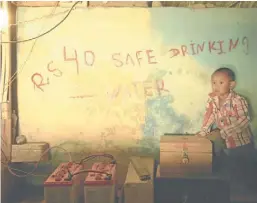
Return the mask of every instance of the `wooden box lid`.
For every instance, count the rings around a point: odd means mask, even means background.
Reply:
[[[183,149],[185,149],[191,152],[195,152],[210,153],[212,152],[212,145],[211,141],[205,138],[200,138],[193,135],[181,135],[176,134],[172,135],[167,135],[161,136],[160,141],[160,152],[179,152]]]

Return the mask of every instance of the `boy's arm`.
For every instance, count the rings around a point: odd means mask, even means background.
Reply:
[[[209,132],[210,134],[211,127],[212,125],[215,121],[215,119],[213,111],[213,103],[210,98],[207,102],[206,109],[203,122],[201,129],[201,132],[197,133],[201,136],[206,136]]]
[[[229,125],[223,128],[222,133],[228,135],[232,132],[230,131],[235,131],[238,133],[242,132],[249,124],[250,123],[250,119],[248,109],[248,105],[245,99],[243,98],[239,98],[234,102],[233,107],[236,114],[237,115],[230,118],[231,122]]]

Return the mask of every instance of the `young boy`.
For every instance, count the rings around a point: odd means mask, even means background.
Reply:
[[[235,77],[235,73],[231,69],[222,67],[218,69],[213,73],[211,77],[212,87],[212,93],[209,94],[209,98],[207,102],[206,112],[205,112],[203,124],[201,130],[196,136],[209,136],[214,124],[220,131],[220,137],[224,140],[226,148],[224,151],[228,158],[229,169],[235,172],[235,169],[237,169],[241,172],[246,169],[238,168],[241,164],[245,165],[247,161],[252,161],[247,158],[252,157],[253,150],[252,135],[249,125],[250,121],[248,110],[248,104],[244,98],[233,91],[236,85]],[[214,151],[215,149],[215,140],[214,142]]]

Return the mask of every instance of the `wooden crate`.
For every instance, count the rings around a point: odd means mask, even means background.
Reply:
[[[198,176],[206,175],[210,175],[212,172],[212,143],[207,139],[203,138],[199,138],[195,136],[168,135],[170,136],[162,136],[160,140],[160,172],[161,176],[172,177]]]
[[[147,168],[148,171],[151,176],[151,180],[147,181],[141,181],[133,166],[134,165],[130,162],[124,186],[124,203],[153,203],[154,201],[154,190],[153,186],[154,172],[154,160],[153,158],[145,157],[140,157],[140,161],[145,168]]]
[[[44,156],[43,153],[49,148],[49,144],[44,142],[40,142],[36,143],[29,143],[18,145],[12,145],[12,162],[38,162],[40,158],[43,154],[43,156],[41,159],[41,161],[47,161],[49,158],[49,152],[44,154]]]

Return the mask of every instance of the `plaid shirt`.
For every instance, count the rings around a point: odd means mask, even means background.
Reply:
[[[215,123],[220,130],[221,138],[225,139],[227,148],[233,148],[251,143],[252,135],[249,124],[250,122],[250,118],[248,112],[248,105],[245,99],[232,91],[228,96],[223,105],[219,109],[219,101],[217,96],[212,96],[210,93],[207,103],[206,110],[203,123],[201,130],[200,135],[205,136],[210,133],[212,125]]]

